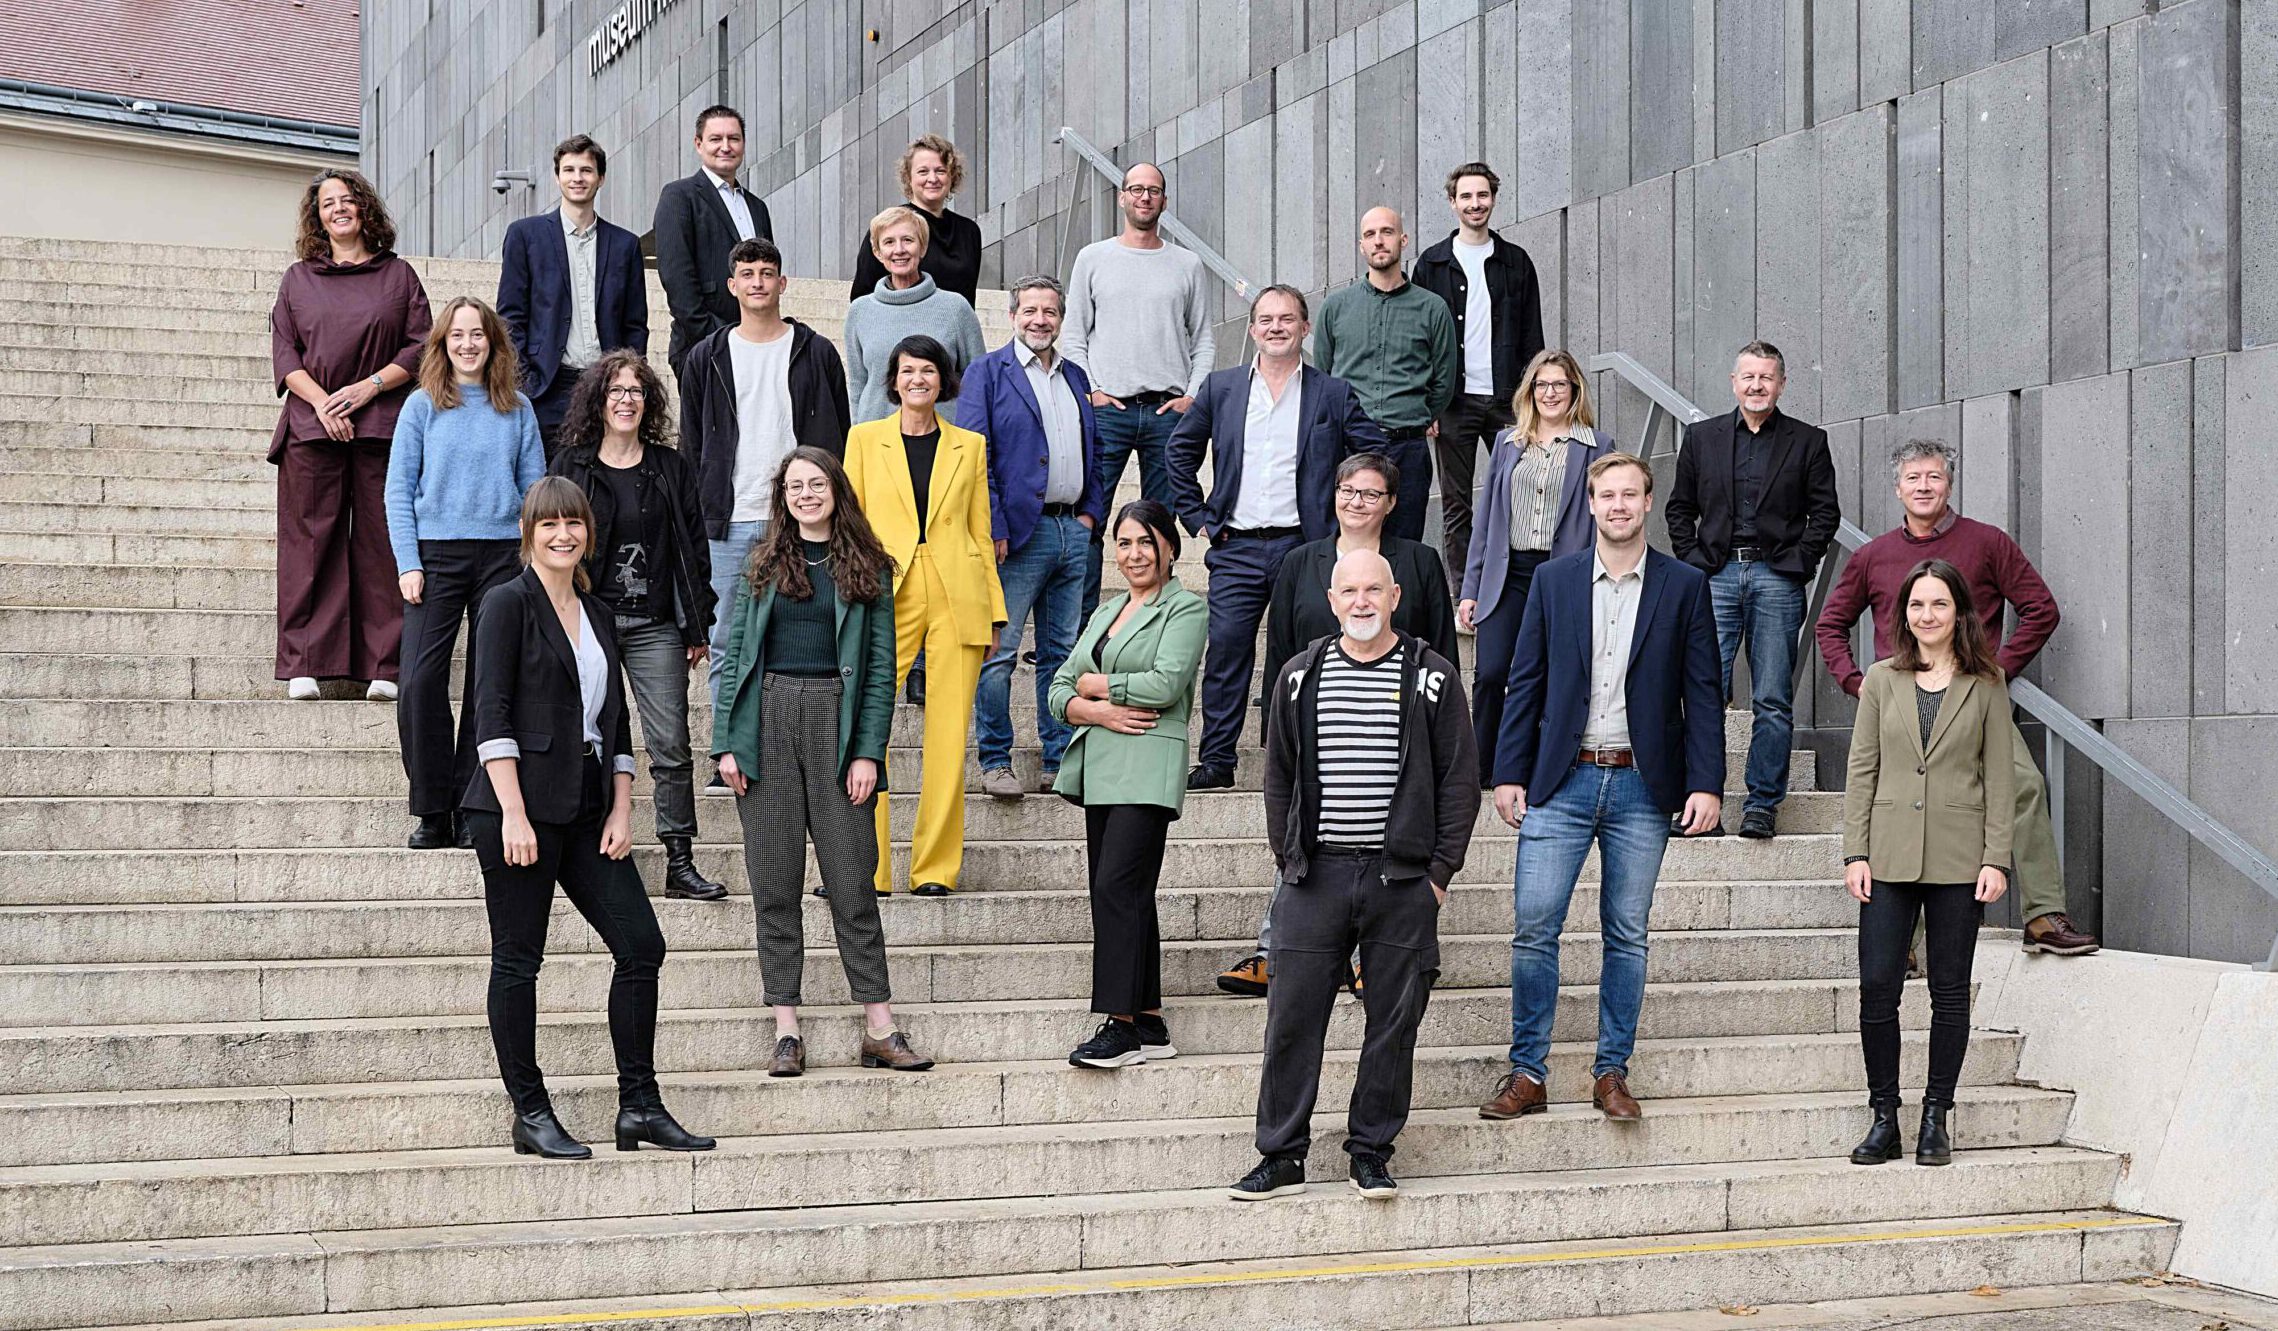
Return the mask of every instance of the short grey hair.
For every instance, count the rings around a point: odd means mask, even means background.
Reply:
[[[1061,312],[1065,313],[1066,300],[1065,289],[1059,281],[1048,275],[1037,274],[1019,278],[1009,289],[1009,308],[1017,313],[1023,293],[1031,290],[1044,289],[1054,293]]]
[[[1906,440],[1894,448],[1891,454],[1894,482],[1902,478],[1905,470],[1910,463],[1931,459],[1939,460],[1949,483],[1958,476],[1958,451],[1945,441],[1923,438]]]
[[[1735,367],[1738,360],[1744,358],[1756,358],[1771,359],[1778,365],[1780,374],[1785,377],[1785,360],[1784,355],[1777,346],[1767,340],[1757,339],[1746,344],[1734,355]]]

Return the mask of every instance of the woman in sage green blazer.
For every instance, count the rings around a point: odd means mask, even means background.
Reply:
[[[1892,656],[1870,668],[1862,686],[1853,734],[1845,801],[1846,886],[1859,904],[1860,1026],[1874,1125],[1851,1157],[1856,1164],[1878,1164],[1900,1155],[1899,1012],[1908,949],[1918,916],[1922,920],[1932,1010],[1928,1077],[1916,1157],[1919,1164],[1944,1166],[1952,1157],[1947,1121],[1967,1048],[1972,960],[1983,907],[2005,894],[2011,864],[2014,780],[2008,693],[1966,581],[1950,563],[1934,559],[1917,564],[1901,585]]]
[[[1164,504],[1144,499],[1123,506],[1110,527],[1116,561],[1130,590],[1101,604],[1052,680],[1048,704],[1055,715],[1075,728],[1053,789],[1085,808],[1094,947],[1091,1009],[1105,1017],[1097,1031],[1069,1057],[1076,1066],[1111,1068],[1176,1056],[1161,1014],[1161,949],[1155,897],[1169,826],[1183,807],[1196,676],[1208,633],[1204,601],[1170,575],[1181,548],[1176,524]]]

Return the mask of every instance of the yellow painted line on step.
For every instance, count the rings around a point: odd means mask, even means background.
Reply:
[[[1921,1240],[2059,1233],[2156,1226],[2169,1223],[2154,1217],[2120,1216],[2103,1219],[1992,1224],[1866,1233],[1807,1235],[1509,1254],[1337,1264],[1230,1272],[1208,1272],[1118,1280],[1070,1281],[1049,1284],[1005,1285],[937,1292],[880,1293],[869,1295],[620,1311],[364,1325],[353,1331],[491,1331],[503,1328],[599,1325],[644,1319],[662,1321],[724,1315],[815,1311],[884,1306],[908,1306],[1118,1290],[1143,1290],[1309,1278],[1467,1270],[1689,1254],[1747,1252]]]

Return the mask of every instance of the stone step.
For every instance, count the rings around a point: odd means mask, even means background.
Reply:
[[[200,401],[193,405],[174,398],[88,393],[80,383],[52,384],[39,392],[24,384],[12,384],[0,394],[0,421],[56,420],[98,426],[152,427],[187,426],[238,431],[266,451],[266,441],[280,416],[273,394],[266,398],[248,393],[240,400]]]
[[[73,474],[242,481],[263,484],[274,493],[275,471],[265,460],[264,452],[249,449],[243,436],[234,434],[227,449],[176,450],[36,444],[0,446],[0,494],[20,478],[34,475]]]
[[[57,533],[0,528],[0,561],[121,565],[242,566],[274,561],[274,536],[234,536],[205,533],[118,533],[84,532]]]
[[[238,476],[202,479],[106,475],[98,473],[33,473],[12,475],[0,484],[0,502],[23,505],[54,504],[78,508],[88,505],[109,505],[132,508],[169,506],[189,510],[217,507],[267,509],[273,516],[277,472],[258,456],[241,461]]]
[[[0,1166],[491,1147],[498,1143],[502,1093],[495,1078],[462,1081],[65,1094],[39,1093],[0,1097]],[[851,1067],[814,1067],[801,1079],[776,1079],[759,1070],[665,1075],[662,1083],[674,1112],[714,1133],[739,1137],[805,1133],[821,1122],[862,1123],[876,1130],[903,1131],[996,1124],[1094,1123],[1149,1118],[1234,1117],[1254,1109],[1260,1060],[1253,1054],[1190,1054],[1107,1077],[1054,1060],[1011,1064],[944,1064],[921,1078],[889,1078]],[[1840,1034],[1639,1041],[1631,1087],[1648,1100],[1751,1095],[1773,1086],[1790,1093],[1855,1091],[1863,1082],[1856,1036]],[[1509,1066],[1504,1048],[1419,1048],[1415,1060],[1414,1108],[1459,1108],[1483,1102]],[[613,1074],[549,1078],[549,1092],[564,1122],[594,1132],[612,1120],[618,1104]],[[1981,1029],[1973,1033],[1962,1084],[1989,1087],[2014,1080],[2023,1037]],[[1591,1098],[1592,1043],[1554,1044],[1547,1086],[1554,1104],[1584,1104]],[[1319,1104],[1341,1106],[1349,1097],[1358,1054],[1342,1049],[1326,1055]],[[1926,1073],[1927,1032],[1902,1035],[1902,1085],[1916,1099]]]
[[[46,370],[27,369],[11,375],[9,388],[16,395],[53,397],[91,404],[107,400],[141,400],[166,404],[182,417],[203,415],[209,405],[236,404],[272,407],[277,399],[276,385],[263,375],[218,377],[193,374],[105,373],[84,369]],[[0,279],[0,293],[11,285]]]
[[[0,416],[0,444],[13,448],[42,448],[129,453],[170,452],[217,461],[264,461],[274,419],[256,429],[221,426],[195,422],[173,425],[146,426],[76,422],[51,418],[20,418]]]
[[[266,384],[274,368],[270,355],[260,351],[227,352],[157,347],[111,349],[74,344],[48,345],[26,336],[27,330],[19,327],[0,332],[0,357],[20,370],[47,373],[75,373],[221,379]]]
[[[1255,1163],[1254,1122],[1247,1115],[1102,1123],[959,1127],[724,1138],[714,1153],[606,1152],[578,1169],[536,1168],[499,1146],[269,1158],[0,1168],[0,1205],[19,1244],[39,1246],[442,1225],[525,1224],[600,1217],[921,1202],[1226,1186]],[[1399,1159],[1417,1177],[1821,1159],[1847,1153],[1868,1117],[1855,1091],[1656,1101],[1635,1131],[1613,1131],[1586,1105],[1562,1106],[1519,1124],[1482,1121],[1471,1107],[1416,1111],[1401,1134]],[[1954,1116],[1960,1145],[1972,1150],[2055,1146],[2071,1109],[2071,1095],[2025,1087],[1970,1087],[1959,1092]],[[1318,1152],[1326,1176],[1336,1132],[1326,1112]]]

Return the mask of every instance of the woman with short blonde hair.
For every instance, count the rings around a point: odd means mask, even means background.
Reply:
[[[898,163],[897,179],[908,206],[922,217],[930,234],[922,250],[922,267],[940,289],[959,295],[970,305],[976,298],[983,240],[977,222],[951,210],[947,202],[962,186],[967,171],[964,157],[949,140],[935,133],[921,134],[908,145]],[[873,292],[887,273],[869,245],[858,245],[849,299],[856,300]]]
[[[908,336],[930,337],[947,350],[950,370],[960,372],[986,352],[978,319],[968,298],[940,287],[921,265],[931,248],[930,224],[918,208],[897,204],[878,213],[869,224],[870,251],[881,264],[884,277],[850,306],[842,332],[854,421],[880,420],[894,413],[888,394],[889,363],[894,348]]]

